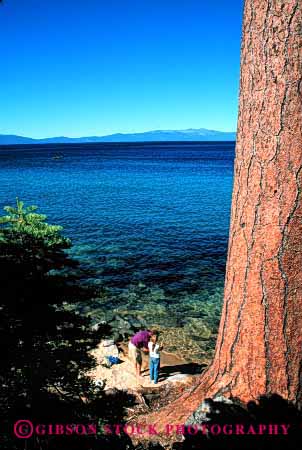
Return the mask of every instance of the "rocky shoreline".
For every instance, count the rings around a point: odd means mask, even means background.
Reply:
[[[116,343],[127,342],[131,336],[141,329],[157,329],[160,333],[160,340],[163,344],[166,352],[174,355],[187,361],[196,362],[200,362],[208,364],[211,360],[216,340],[216,333],[211,332],[210,328],[207,327],[203,319],[194,318],[190,327],[166,327],[155,322],[149,322],[142,317],[140,313],[130,313],[127,311],[114,312],[106,313],[106,320],[102,320],[93,324],[92,329],[96,332],[101,326],[108,325],[111,330],[110,337]],[[191,335],[195,331],[196,335]]]
[[[110,337],[116,342],[124,341],[141,329],[152,328],[158,329],[161,333],[161,339],[167,351],[176,354],[180,357],[189,359],[196,362],[200,361],[209,363],[213,355],[216,341],[221,311],[222,299],[222,287],[219,285],[211,290],[205,290],[194,292],[186,292],[172,293],[155,286],[147,286],[142,283],[137,283],[116,291],[103,288],[98,289],[95,297],[86,303],[79,303],[71,305],[66,305],[66,308],[91,319],[95,330],[100,325],[108,324],[112,330]]]

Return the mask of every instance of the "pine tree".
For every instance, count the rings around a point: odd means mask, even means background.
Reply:
[[[103,334],[107,331],[105,327],[97,333],[92,331],[89,320],[67,310],[64,306],[67,302],[86,301],[94,294],[92,290],[81,286],[75,270],[77,263],[65,253],[72,243],[61,234],[62,227],[48,224],[45,216],[37,213],[35,206],[25,207],[23,203],[17,199],[16,207],[5,207],[6,215],[1,218],[0,245],[0,346],[2,363],[0,369],[0,413],[1,421],[11,431],[14,421],[23,417],[42,422],[68,421],[77,418],[88,420],[91,414],[81,399],[86,396],[95,397],[95,388],[85,373],[95,366],[95,361],[90,354],[90,350],[96,346]],[[11,440],[8,436],[7,448],[14,448]],[[15,444],[22,447],[22,441]]]

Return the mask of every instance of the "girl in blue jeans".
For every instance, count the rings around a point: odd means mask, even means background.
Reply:
[[[148,344],[149,354],[149,360],[150,376],[150,380],[154,382],[154,384],[157,384],[158,380],[160,365],[160,352],[163,348],[163,346],[160,346],[157,341],[158,341],[158,332],[152,335]]]

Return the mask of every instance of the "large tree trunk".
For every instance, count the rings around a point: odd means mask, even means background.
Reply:
[[[215,389],[228,392],[245,400],[256,398],[261,394],[276,393],[296,402],[301,400],[302,338],[302,205],[301,201],[302,159],[302,0],[247,0],[245,5],[241,62],[241,85],[231,223],[223,310],[214,362],[207,375],[209,382],[214,383]]]
[[[301,402],[302,366],[302,206],[301,201],[302,169],[302,0],[245,0],[241,61],[240,99],[231,222],[223,309],[214,361],[202,378],[200,386],[164,411],[165,420],[174,422],[185,419],[204,397],[220,393],[237,397],[244,401],[255,399],[262,394],[276,393],[296,403]]]

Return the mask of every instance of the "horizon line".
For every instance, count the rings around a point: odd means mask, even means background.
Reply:
[[[61,135],[52,135],[41,137],[33,137],[26,134],[22,134],[5,132],[1,132],[0,136],[12,136],[22,138],[35,140],[56,139],[60,138],[71,139],[96,138],[103,138],[110,137],[116,135],[127,135],[140,134],[160,132],[174,132],[195,131],[204,130],[209,132],[222,133],[232,133],[236,134],[236,131],[232,130],[230,131],[210,129],[211,128],[206,128],[200,127],[202,128],[193,128],[171,129],[151,129],[143,131],[115,132],[108,134],[91,134],[76,136],[72,136],[67,134]]]

